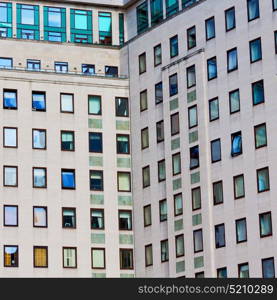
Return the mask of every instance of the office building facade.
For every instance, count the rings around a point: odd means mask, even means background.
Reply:
[[[276,162],[275,127],[275,108],[277,33],[277,1],[239,0],[180,0],[105,1],[0,1],[0,82],[2,142],[1,167],[2,177],[0,227],[2,262],[0,266],[0,277],[275,277],[276,242],[275,166]]]

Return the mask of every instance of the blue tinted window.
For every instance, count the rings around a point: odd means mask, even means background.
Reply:
[[[89,133],[89,152],[93,152],[100,153],[102,152],[102,133]]]
[[[259,0],[247,0],[248,17],[248,21],[255,20],[253,19],[259,18]]]
[[[178,37],[177,35],[171,38],[170,39],[170,57],[172,58],[178,55]]]
[[[262,262],[263,278],[275,278],[275,273],[274,258],[269,258],[267,259],[263,259]]]
[[[90,171],[90,190],[96,190],[102,191],[103,189],[103,171]]]
[[[236,70],[238,68],[238,64],[237,49],[235,48],[236,49],[229,50],[227,53],[227,71],[230,72]]]
[[[216,57],[212,58],[207,61],[208,77],[208,80],[211,80],[217,77],[217,64]]]
[[[232,145],[231,150],[231,154],[232,156],[236,156],[242,154],[242,139],[241,132],[237,132],[237,133],[232,134],[231,139]]]
[[[3,106],[4,108],[15,109],[17,108],[17,91],[13,90],[4,90],[3,97]]]
[[[178,83],[177,74],[173,74],[175,75],[171,75],[169,78],[169,88],[170,96],[176,95],[178,92]]]
[[[225,11],[225,19],[226,31],[228,31],[234,29],[236,26],[235,12],[235,8],[233,8],[235,7],[231,8]]]
[[[263,80],[256,82],[252,84],[252,89],[253,105],[256,105],[264,102],[265,101],[264,96],[264,87]]]
[[[258,39],[254,40],[249,43],[250,49],[250,59],[251,63],[255,62],[261,59],[262,59],[262,55],[261,40],[259,37]]]
[[[215,37],[215,21],[214,17],[207,19],[205,23],[206,27],[206,40],[209,40]]]
[[[65,189],[75,189],[75,171],[73,170],[62,170],[62,188]]]
[[[12,68],[12,58],[0,58],[0,68]]]
[[[32,106],[33,110],[41,111],[45,111],[46,109],[46,97],[45,92],[33,92],[32,97]]]

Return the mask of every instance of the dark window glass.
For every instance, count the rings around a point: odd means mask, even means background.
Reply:
[[[110,77],[118,77],[118,67],[114,66],[105,66],[105,76]]]
[[[151,26],[157,24],[163,20],[163,0],[152,0],[150,1],[151,15]]]
[[[193,48],[196,47],[196,27],[194,26],[188,29],[187,30],[187,46],[188,50]]]
[[[174,135],[179,133],[179,113],[174,113],[176,114],[171,115],[171,135]]]
[[[128,98],[118,97],[115,98],[116,108],[116,116],[119,117],[128,117],[129,115],[129,103]]]
[[[217,162],[221,160],[221,144],[220,139],[216,139],[218,140],[211,141],[211,159],[212,163],[213,163]]]
[[[242,219],[236,220],[236,239],[237,243],[239,243],[247,241],[247,226],[246,219],[244,218]]]
[[[32,92],[32,109],[36,111],[46,111],[46,93],[44,92]]]
[[[257,18],[259,18],[259,13],[260,15],[259,8],[259,0],[247,0],[248,19],[248,21],[251,21]]]
[[[148,1],[145,1],[137,7],[137,32],[138,34],[144,31],[148,28],[149,24],[148,17]]]
[[[199,187],[192,189],[192,209],[193,211],[201,208],[201,188]]]
[[[255,148],[257,149],[262,147],[267,146],[267,135],[266,124],[259,124],[261,125],[257,125],[254,127],[255,141]]]
[[[124,210],[120,210],[119,213],[119,230],[132,230],[132,211]]]
[[[128,154],[130,153],[129,136],[130,135],[117,135],[116,140],[117,138],[117,153],[120,154]]]
[[[231,135],[231,153],[232,157],[238,156],[238,155],[242,154],[243,150],[242,149],[242,137],[241,132],[236,132]]]
[[[238,89],[237,90],[231,91],[229,94],[229,102],[230,114],[235,113],[240,111],[240,93]]]
[[[256,105],[265,102],[264,95],[264,85],[263,80],[260,80],[260,81],[253,83],[252,84],[252,93],[253,105]]]
[[[120,269],[133,269],[133,250],[131,249],[120,249]]]
[[[91,209],[91,229],[104,229],[104,210],[102,209]]]
[[[162,82],[160,82],[156,84],[155,87],[155,104],[159,104],[159,103],[163,102],[163,86]]]
[[[156,126],[157,142],[158,143],[164,141],[164,122],[163,120],[158,122],[157,121]]]
[[[268,190],[270,189],[269,174],[269,170],[266,166],[266,168],[264,168],[257,170],[257,186],[259,194],[261,192],[269,191]]]
[[[104,189],[103,176],[103,171],[93,170],[91,170],[90,173],[90,190],[95,191],[102,191]]]
[[[196,74],[195,65],[188,67],[187,70],[187,88],[190,88],[196,85]]]
[[[253,63],[262,59],[262,53],[261,38],[259,38],[249,42],[250,58],[250,62]]]
[[[209,40],[215,38],[215,21],[214,17],[212,17],[208,19],[205,22],[206,36],[206,40]]]
[[[241,278],[249,278],[249,267],[248,263],[246,263],[238,265],[238,277]]]
[[[198,168],[199,166],[199,146],[195,146],[191,148],[190,149],[190,169]]]
[[[235,8],[233,7],[225,11],[225,21],[226,31],[229,31],[235,28],[236,27],[236,23]]]
[[[213,195],[214,205],[220,204],[223,203],[224,200],[223,195],[223,185],[222,181],[218,181],[218,182],[213,183]]]
[[[3,108],[6,109],[17,109],[17,90],[10,90],[4,89],[3,92]]]
[[[194,248],[194,253],[197,253],[203,251],[203,238],[202,229],[197,230],[193,231]]]
[[[219,103],[218,98],[214,98],[209,101],[209,117],[210,121],[213,121],[219,119]]]
[[[82,73],[86,75],[94,75],[95,73],[95,65],[91,64],[82,64]]]
[[[61,150],[66,151],[74,151],[75,149],[74,132],[72,131],[61,131]]]
[[[217,278],[227,278],[227,269],[228,268],[225,267],[217,269]]]
[[[171,58],[175,57],[179,54],[178,43],[178,35],[175,36],[171,38],[170,39],[170,56]]]
[[[237,48],[236,48],[229,50],[227,53],[227,71],[230,72],[231,72],[238,69],[238,63]]]
[[[266,259],[262,259],[262,268],[263,278],[275,278],[275,273],[274,258],[268,258]]]
[[[145,73],[146,71],[146,53],[142,53],[144,54],[139,55],[139,74]]]
[[[215,244],[216,248],[217,248],[225,247],[225,225],[223,224],[219,224],[221,225],[216,225],[215,228]]]
[[[62,211],[62,227],[65,228],[76,228],[76,212],[75,208],[63,208]]]
[[[155,46],[154,49],[154,66],[157,66],[161,64],[162,62],[162,48],[160,43],[159,45]]]
[[[166,200],[161,200],[159,203],[159,208],[160,222],[166,221],[167,219],[167,204]]]
[[[263,213],[259,215],[260,229],[260,237],[264,237],[271,236],[272,234],[272,225],[271,212],[266,212],[268,213]]]
[[[102,143],[102,133],[90,132],[89,135],[89,152],[101,153],[103,152]]]
[[[169,77],[169,91],[170,97],[176,95],[178,92],[178,81],[177,74],[174,74]]]
[[[216,57],[214,57],[207,60],[207,68],[208,76],[208,80],[213,80],[211,79],[217,78],[217,62]]]

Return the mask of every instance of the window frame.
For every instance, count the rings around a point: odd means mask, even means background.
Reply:
[[[260,238],[265,238],[273,235],[272,219],[272,213],[271,211],[267,211],[267,212],[260,213],[259,216],[259,228]],[[270,224],[269,222],[270,228],[270,232],[268,234],[262,235],[261,217],[265,215],[269,215],[270,217]]]
[[[9,148],[14,149],[18,148],[18,128],[16,127],[3,127],[3,148]],[[4,144],[6,144],[5,142],[6,138],[5,131],[6,129],[10,129],[15,130],[16,134],[16,145],[14,146],[8,146]]]
[[[116,117],[125,118],[129,118],[130,114],[129,99],[128,97],[115,97],[115,115]],[[117,106],[117,102],[119,99],[123,99],[127,101],[127,114],[126,116],[120,115],[118,113]],[[102,97],[101,99],[101,115],[102,113]]]
[[[261,37],[259,37],[253,40],[249,41],[249,51],[250,63],[252,64],[256,62],[261,61],[263,58],[262,43]],[[260,54],[259,58],[254,60],[252,56],[252,49],[251,45],[256,42],[259,41],[260,49]]]
[[[144,166],[142,169],[142,187],[143,189],[147,188],[151,186],[151,176],[150,165],[146,165],[148,166]],[[147,168],[149,171],[149,183],[145,184],[144,176],[144,172]]]
[[[133,211],[130,209],[119,209],[118,212],[118,229],[120,232],[125,231],[133,231]],[[125,212],[129,214],[130,214],[130,216],[131,224],[130,229],[124,229],[120,228],[120,213],[123,212],[123,213]]]
[[[18,166],[7,165],[3,165],[3,187],[10,187],[17,188],[18,186]],[[14,168],[16,171],[16,184],[14,185],[6,185],[5,182],[5,168]]]
[[[148,244],[144,246],[145,250],[145,266],[146,268],[150,266],[153,266],[153,248],[152,244]],[[151,263],[147,263],[147,254],[146,256],[147,252],[147,249],[151,249],[151,258],[152,262]]]
[[[188,125],[189,129],[190,129],[194,128],[198,126],[198,108],[196,103],[195,105],[193,105],[189,107],[188,108]],[[196,123],[193,125],[191,125],[190,111],[194,109],[196,109]]]
[[[171,59],[178,56],[179,54],[179,41],[178,34],[175,35],[171,37],[170,37],[169,41],[170,59]],[[173,42],[175,38],[177,42],[177,50],[176,54],[173,54],[172,52],[173,48],[172,50],[173,45],[172,44],[172,40]]]
[[[179,234],[175,236],[175,257],[177,258],[185,256],[185,246],[184,241],[185,243],[184,234]],[[177,240],[180,238],[184,239],[183,240],[183,253],[181,254],[177,254]]]
[[[238,70],[238,54],[237,47],[235,47],[233,48],[228,50],[227,53],[227,73],[230,73],[235,71]],[[234,68],[230,68],[230,56],[229,56],[231,52],[235,52],[236,54],[236,66]]]
[[[212,122],[218,120],[220,117],[219,102],[219,101],[218,97],[216,97],[209,100],[209,122]],[[212,119],[211,116],[211,104],[213,101],[217,101],[218,105],[217,103],[218,111],[218,116],[216,118]]]
[[[47,168],[45,167],[33,167],[32,170],[32,187],[38,189],[43,189],[47,188]],[[45,178],[45,185],[43,186],[35,186],[35,170],[37,169],[44,170]]]
[[[15,89],[9,89],[3,88],[3,109],[13,110],[17,110],[18,108],[18,91]],[[6,92],[11,93],[15,93],[15,97],[16,105],[15,107],[9,107],[5,106],[5,97],[4,97]]]
[[[148,227],[152,225],[152,215],[151,204],[149,204],[144,206],[143,207],[143,211],[144,223],[144,227]],[[148,224],[146,224],[145,219],[145,213],[146,209],[149,209],[150,207],[150,223]]]
[[[252,91],[252,102],[253,106],[259,105],[260,104],[265,103],[265,93],[264,84],[264,80],[262,79],[260,80],[254,82],[253,81],[251,85]],[[263,101],[256,103],[254,103],[254,85],[256,85],[257,84],[262,84],[263,88]]]
[[[169,248],[168,239],[163,239],[165,240],[161,240],[160,243],[160,251],[161,263],[168,262],[169,260]],[[163,256],[161,255],[163,254],[162,251],[162,243],[167,243],[167,249],[168,251],[166,259],[162,259]]]
[[[171,132],[171,136],[174,136],[180,134],[180,119],[179,112],[177,112],[175,113],[170,115]],[[173,123],[173,118],[176,116],[178,116],[178,131],[174,132],[176,131],[172,132],[173,125],[172,127]]]
[[[182,163],[181,156],[181,152],[177,152],[177,153],[172,154],[172,176],[176,176],[182,173]],[[179,171],[175,173],[174,166],[174,159],[175,157],[179,157],[180,169]]]
[[[74,109],[75,111],[74,104],[74,94],[72,93],[60,93],[60,113],[74,114]],[[72,111],[64,111],[62,108],[62,96],[64,95],[68,95],[72,96]]]
[[[216,181],[212,183],[213,187],[213,204],[214,206],[223,204],[224,203],[224,199],[223,184],[223,180],[218,180],[220,181]],[[221,191],[222,197],[222,202],[220,202],[216,203],[215,200],[215,187],[217,184],[221,184],[221,188],[222,186],[221,190],[222,192]]]
[[[270,182],[269,167],[262,167],[264,168],[260,168],[256,170],[257,186],[257,190],[258,194],[265,192],[270,191]],[[265,171],[263,170],[267,170],[268,180],[268,188],[267,188],[264,190],[260,191],[259,188],[259,179],[258,175],[259,171]]]
[[[100,270],[106,269],[106,255],[105,251],[106,252],[105,248],[101,247],[92,247],[91,250],[91,269]],[[93,264],[93,250],[99,250],[103,251],[104,262],[104,266],[102,267],[94,267]]]
[[[147,72],[147,67],[146,56],[146,52],[141,53],[138,57],[139,65],[139,75],[143,75],[142,74]],[[145,64],[145,68],[143,69],[141,69],[141,59],[144,59]]]
[[[165,181],[166,179],[166,160],[164,159],[160,160],[157,162],[158,168],[157,166],[158,172],[158,181],[159,183]],[[163,163],[164,163],[165,174],[165,178],[162,178],[161,180],[160,175],[159,169],[160,171],[160,164]]]
[[[264,262],[267,261],[271,260],[273,261],[273,265],[274,277],[276,276],[275,271],[276,273],[275,268],[275,261],[274,257],[270,257],[268,258],[264,258],[261,260],[262,266],[262,274],[263,278],[267,278],[269,277],[265,277]]]
[[[225,31],[228,32],[236,28],[236,15],[235,6],[233,6],[225,10]],[[227,25],[227,15],[230,11],[234,11],[234,26],[230,28],[227,27],[228,23]]]
[[[234,198],[235,200],[239,199],[244,198],[246,193],[245,192],[245,185],[244,174],[238,174],[240,175],[233,176],[233,186]],[[240,178],[238,177],[242,177],[243,181],[243,195],[237,196],[236,195],[236,186],[235,182],[237,178]]]
[[[247,242],[248,238],[247,225],[247,221],[246,217],[238,219],[235,220],[236,234],[236,243],[238,244],[242,243]],[[239,242],[238,237],[238,229],[237,225],[239,221],[240,222],[241,221],[245,221],[245,240],[240,240]]]
[[[77,253],[77,247],[71,247],[73,246],[67,247],[68,246],[64,246],[62,247],[62,251],[63,267],[65,269],[77,269],[78,267],[77,256],[78,258]],[[65,257],[64,252],[64,250],[68,249],[75,250],[75,266],[65,266],[64,261]]]
[[[102,116],[102,96],[100,95],[95,95],[89,94],[88,97],[88,115],[91,116],[89,115],[96,116]],[[99,97],[100,101],[100,109],[99,113],[95,114],[97,113],[91,113],[90,110],[90,97]]]
[[[267,147],[268,142],[267,135],[267,128],[266,123],[260,123],[262,124],[255,125],[254,128],[254,135],[255,145],[255,149],[259,149],[265,147]],[[265,135],[266,143],[260,146],[257,146],[257,141],[256,132],[257,128],[261,127],[264,126],[265,128]]]
[[[218,75],[217,64],[217,58],[218,57],[214,56],[208,59],[207,60],[207,77],[208,81],[210,81],[216,79],[217,79]],[[213,60],[215,60],[216,72],[215,76],[212,77],[208,74],[210,74],[209,66],[209,62]]]
[[[222,160],[221,142],[221,139],[219,138],[216,139],[211,141],[210,144],[211,157],[211,161],[212,165],[214,163],[216,163]],[[213,143],[218,143],[219,141],[219,151],[220,155],[219,155],[220,157],[219,158],[215,160],[213,157]]]
[[[212,40],[212,39],[216,38],[216,30],[215,21],[215,17],[213,16],[205,20],[205,37],[206,41]],[[212,37],[208,37],[207,25],[209,21],[210,21],[213,20],[214,35]]]
[[[101,132],[94,132],[96,131],[92,132],[90,132],[92,131],[88,132],[88,139],[89,153],[103,153],[103,133]],[[90,141],[91,141],[90,137],[92,134],[92,137],[94,133],[95,134],[99,136],[101,136],[101,150],[99,151],[92,151],[92,149],[90,147]]]
[[[32,130],[32,149],[35,150],[47,150],[47,131],[46,129],[34,128]],[[45,133],[45,147],[43,148],[35,148],[34,145],[34,131],[37,131]]]
[[[61,189],[64,190],[76,190],[76,170],[74,169],[62,168],[61,171]],[[63,185],[63,181],[62,176],[63,172],[68,172],[73,173],[74,183],[74,187],[64,187]]]
[[[163,222],[167,221],[168,219],[168,211],[167,209],[167,214],[165,219],[161,219],[161,209],[162,203],[165,203],[166,205],[166,209],[167,207],[167,199],[161,199],[163,200],[159,200],[159,219],[160,223]]]
[[[48,210],[46,206],[33,206],[33,228],[48,228]],[[45,221],[46,225],[45,226],[35,225],[35,209],[37,208],[41,208],[45,209],[46,213],[46,223]]]
[[[189,50],[195,48],[197,46],[196,31],[196,26],[194,25],[192,26],[191,27],[187,29],[186,34],[187,32],[187,50]],[[189,32],[192,30],[194,30],[195,36],[195,44],[194,42],[193,46],[190,46],[189,44],[190,40],[189,42],[189,37],[191,33]]]
[[[130,135],[128,134],[116,134],[116,148],[117,154],[125,155],[129,155],[130,153]],[[128,152],[119,152],[118,142],[117,138],[118,140],[118,137],[128,137]],[[103,153],[103,152],[104,151],[100,152]]]
[[[46,112],[47,110],[46,92],[47,91],[32,91],[32,111],[37,112]],[[38,109],[33,106],[33,100],[34,102],[33,97],[35,95],[44,95],[44,104],[45,108],[43,109]]]
[[[233,90],[229,92],[229,111],[230,115],[234,114],[238,112],[240,112],[240,105],[241,107],[240,102],[240,90],[239,88],[234,90]],[[238,92],[239,98],[239,109],[235,111],[233,111],[230,109],[232,108],[231,101],[231,95],[237,92]]]
[[[154,57],[153,55],[154,59],[154,67],[156,67],[162,64],[162,47],[161,43],[153,47],[153,51]],[[156,63],[156,49],[157,49],[160,48],[161,54],[161,61],[158,63]]]
[[[141,91],[140,92],[140,112],[146,111],[148,108],[148,93],[146,88],[145,90]],[[143,109],[142,104],[142,95],[145,95],[146,99],[146,105]]]
[[[215,249],[218,249],[226,247],[226,240],[225,227],[225,223],[220,223],[222,224],[218,224],[214,226],[215,234]],[[224,238],[223,243],[224,241],[223,245],[218,245],[217,242],[216,236],[217,238],[216,232],[216,228],[220,228],[218,227],[223,227],[224,229]]]
[[[183,195],[181,191],[180,193],[178,193],[173,195],[174,209],[174,217],[176,217],[182,215],[183,215],[184,208],[183,201]],[[176,213],[176,198],[178,197],[181,196],[182,202],[182,211],[180,213]]]
[[[105,210],[102,208],[91,208],[90,211],[90,229],[93,230],[105,230]],[[101,228],[93,228],[92,225],[92,215],[93,211],[98,211],[102,213],[103,219],[103,227]]]
[[[62,223],[62,229],[68,229],[66,230],[75,229],[77,228],[77,219],[76,208],[74,207],[62,207],[61,211]],[[73,227],[65,226],[64,227],[63,216],[64,218],[63,212],[66,210],[70,210],[74,212],[74,219],[75,223],[74,221],[75,225]]]
[[[119,248],[119,256],[120,266],[120,270],[133,270],[134,268],[134,252],[132,248]],[[131,253],[132,261],[132,265],[130,267],[126,268],[127,267],[123,268],[122,262],[122,258],[121,253],[124,251],[129,251]]]
[[[10,245],[10,244],[8,245],[4,244],[3,247],[3,267],[6,268],[18,268],[19,266],[19,246],[17,245]],[[7,248],[10,247],[16,247],[17,249],[17,257],[16,264],[14,265],[8,265],[6,264],[5,255],[6,252],[5,251],[6,246]]]
[[[93,190],[94,192],[101,191],[99,192],[104,191],[104,171],[102,170],[90,169],[89,172],[89,185],[91,193]],[[95,171],[98,175],[101,174],[101,188],[94,189],[92,188],[93,186],[91,182],[92,178],[92,176]]]
[[[201,209],[202,207],[202,201],[201,186],[197,186],[199,187],[192,188],[191,191],[191,195],[192,207],[192,211],[194,212]],[[200,192],[200,207],[195,208],[194,201],[193,203],[194,198],[193,196],[193,192],[197,190],[201,191]]]
[[[33,246],[33,267],[36,268],[48,268],[48,246]],[[42,249],[46,250],[46,265],[44,266],[36,266],[35,263],[35,249]]]
[[[131,172],[123,171],[118,171],[117,174],[117,191],[120,192],[124,192],[122,193],[126,192],[130,193],[132,190],[132,181]],[[128,174],[129,180],[129,185],[130,189],[128,190],[120,190],[119,187],[119,174]],[[104,182],[104,179],[103,180]]]
[[[18,227],[19,225],[19,210],[18,205],[12,205],[7,204],[3,205],[3,227]],[[5,214],[5,210],[7,207],[11,207],[16,209],[16,224],[14,225],[7,225],[5,221],[6,221]]]
[[[75,150],[75,133],[74,131],[66,130],[61,130],[60,133],[60,141],[61,149],[60,149],[61,151],[70,152],[74,152]],[[63,144],[62,138],[63,134],[71,134],[73,138],[72,141],[73,145],[73,149],[63,149],[62,146],[62,142]]]
[[[257,0],[258,6],[258,11],[259,9],[258,13],[257,17],[256,17],[252,19],[250,19],[249,10],[249,5],[250,1],[253,1],[251,0],[247,0],[247,16],[248,22],[250,22],[259,18],[260,18],[260,13],[259,0]]]
[[[201,227],[200,229],[194,230],[193,231],[193,243],[194,253],[199,253],[204,251],[204,243],[203,234],[203,230]],[[195,250],[195,240],[196,242],[195,237],[196,236],[195,233],[198,232],[196,233],[201,232],[201,239],[202,249],[198,250]]]

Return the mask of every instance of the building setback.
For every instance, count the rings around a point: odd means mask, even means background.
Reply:
[[[276,103],[277,1],[241,0],[196,0],[38,1],[0,1],[0,122],[2,138],[0,157],[2,184],[0,191],[0,257],[0,277],[275,277],[277,207],[275,201],[277,176],[273,172],[277,168],[276,125],[275,117]]]

